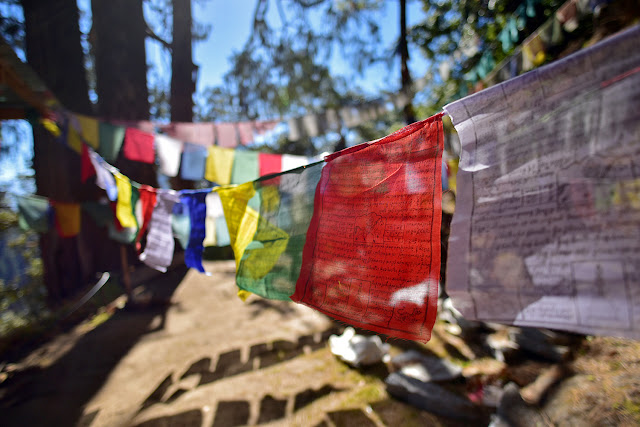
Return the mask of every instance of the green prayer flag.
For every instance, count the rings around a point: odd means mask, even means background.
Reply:
[[[98,151],[101,156],[108,162],[111,163],[115,162],[117,158],[124,140],[125,132],[126,129],[123,127],[110,124],[111,123],[99,122],[99,137],[100,145]]]
[[[302,254],[307,232],[313,213],[315,191],[321,175],[322,162],[307,167],[295,169],[272,177],[234,187],[218,189],[224,210],[231,242],[236,259],[236,283],[240,289],[271,299],[288,300],[295,290],[302,262]]]
[[[236,150],[232,169],[231,180],[231,184],[241,184],[256,180],[259,176],[259,153],[254,151]]]
[[[19,221],[19,226],[24,230],[30,229],[40,233],[46,233],[50,227],[50,208],[49,201],[47,198],[35,196],[18,197]]]

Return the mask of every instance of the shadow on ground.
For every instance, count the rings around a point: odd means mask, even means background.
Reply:
[[[3,426],[72,425],[88,425],[92,414],[82,417],[84,407],[101,387],[124,355],[146,334],[163,329],[169,300],[188,271],[187,267],[181,266],[165,274],[157,276],[148,291],[153,295],[150,306],[117,311],[112,317],[80,338],[67,353],[46,368],[33,368],[16,376],[2,385],[3,391],[0,395],[0,410]],[[152,321],[160,316],[162,321],[151,330]],[[105,342],[110,346],[105,352]]]

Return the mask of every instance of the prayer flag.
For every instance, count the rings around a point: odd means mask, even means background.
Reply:
[[[22,196],[18,198],[17,202],[19,213],[19,224],[22,229],[25,230],[31,229],[39,233],[45,233],[49,231],[52,217],[52,211],[48,199],[40,196]]]
[[[52,202],[55,213],[55,225],[58,232],[59,236],[64,238],[77,236],[76,235],[80,232],[81,220],[80,204],[74,203]]]
[[[461,147],[455,213],[452,221],[448,252],[447,291],[457,309],[468,319],[566,330],[587,334],[618,335],[640,340],[640,322],[636,321],[640,306],[638,280],[640,272],[640,206],[638,202],[640,146],[640,28],[636,26],[562,59],[445,106],[460,137]]]
[[[86,144],[82,144],[81,163],[81,182],[84,183],[87,179],[96,174],[95,166],[94,168],[89,152],[89,149]]]
[[[131,184],[129,178],[128,178],[120,173],[116,173],[115,176],[116,183],[118,190],[118,195],[116,209],[116,216],[120,224],[124,228],[137,228],[137,222],[135,217],[133,214],[133,206],[136,206],[132,202],[133,193]]]
[[[441,182],[441,157],[443,149],[442,113],[425,120],[412,124],[382,139],[352,147],[328,156],[315,195],[314,208],[304,247],[302,266],[292,300],[309,306],[348,324],[405,339],[429,341],[436,314],[440,265]]]
[[[165,132],[169,135],[179,140],[190,143],[204,146],[206,147],[214,144],[214,123],[177,123],[172,123],[164,127]]]
[[[67,128],[67,145],[74,151],[80,155],[82,151],[82,145],[83,145],[81,137],[78,131],[70,124]]]
[[[209,181],[214,182],[220,185],[226,185],[230,184],[235,152],[235,150],[233,149],[216,146],[210,146],[208,149],[208,155],[206,163],[205,178]]]
[[[91,117],[77,114],[79,115],[75,115],[80,128],[80,132],[83,140],[85,142],[94,149],[99,149],[99,124],[96,119]]]
[[[205,199],[207,195],[212,190],[206,189],[204,190],[185,190],[181,191],[181,201],[189,208],[190,226],[189,242],[185,252],[185,263],[188,267],[197,269],[200,273],[206,273],[202,264],[202,253],[204,249],[203,243],[206,231],[205,226],[206,208]]]
[[[204,178],[208,152],[206,147],[201,146],[189,143],[184,143],[184,150],[182,154],[182,162],[180,171],[181,179],[198,181]]]
[[[216,231],[219,217],[224,217],[224,213],[219,194],[215,192],[212,192],[207,194],[205,199],[206,207],[206,216],[205,225],[206,231],[205,235],[204,246],[219,246],[217,239],[218,232]],[[226,227],[226,222],[224,226]]]
[[[180,166],[181,155],[183,148],[183,142],[168,136],[160,134],[157,134],[155,138],[159,167],[160,172],[165,175],[171,177],[177,176]]]
[[[96,185],[106,191],[109,200],[113,201],[117,201],[118,190],[112,173],[106,169],[103,159],[96,153],[92,150],[88,149],[90,160],[96,173]]]
[[[99,122],[99,138],[100,142],[99,153],[106,161],[112,163],[116,161],[123,143],[126,129],[123,127],[104,122]]]
[[[222,147],[233,148],[238,145],[238,137],[235,123],[218,123],[215,125],[217,134],[217,145]]]
[[[154,139],[154,134],[145,132],[134,128],[127,128],[125,135],[124,148],[123,152],[126,158],[130,160],[135,161],[152,164],[155,162]]]
[[[249,144],[254,141],[253,132],[253,122],[237,122],[237,128],[240,141],[240,144],[245,145]]]
[[[171,226],[173,235],[178,241],[184,250],[188,247],[190,232],[190,220],[188,206],[178,200],[174,205],[172,211]]]
[[[172,190],[158,189],[156,196],[156,204],[152,213],[147,238],[145,250],[140,256],[140,260],[150,267],[162,272],[166,272],[166,268],[170,265],[173,257],[175,244],[172,232],[172,218],[171,213],[175,204],[179,199],[179,195]]]
[[[156,189],[146,185],[142,185],[139,189],[141,210],[141,224],[136,237],[136,249],[139,253],[141,249],[141,244],[140,242],[149,224],[156,201]]]
[[[313,211],[314,196],[323,165],[319,163],[305,168],[233,187],[215,189],[220,196],[227,225],[230,241],[236,260],[236,281],[239,288],[270,299],[288,300],[294,292],[302,261],[302,252]],[[218,245],[222,245],[221,238],[218,238]]]
[[[242,150],[236,150],[233,165],[231,179],[231,184],[240,184],[254,180],[259,177],[259,167],[258,152]]]
[[[282,171],[282,156],[279,154],[263,153],[259,153],[259,172],[260,176],[263,176],[275,173],[278,173]]]

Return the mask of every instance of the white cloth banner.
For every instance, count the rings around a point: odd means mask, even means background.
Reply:
[[[617,335],[640,339],[640,48],[640,27],[635,27],[556,62],[450,104],[445,107],[459,133],[462,151],[457,179],[457,202],[449,245],[446,291],[464,316],[470,319],[561,329],[590,334]]]
[[[161,134],[157,134],[155,138],[157,156],[158,158],[160,172],[165,175],[170,177],[174,177],[178,175],[183,147],[183,142],[171,137]]]
[[[156,205],[152,214],[148,232],[146,246],[144,251],[140,256],[140,260],[150,267],[162,272],[166,272],[166,268],[171,264],[174,251],[174,241],[171,224],[171,215],[174,204],[179,201],[179,194],[172,190],[157,189]]]

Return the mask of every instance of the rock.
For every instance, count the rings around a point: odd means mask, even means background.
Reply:
[[[351,365],[356,366],[372,365],[381,362],[388,354],[390,346],[387,344],[383,344],[379,336],[365,336],[356,334],[352,327],[347,327],[341,336],[333,335],[329,336],[329,345],[331,352],[342,360]]]
[[[523,328],[521,329],[515,329],[510,332],[510,338],[518,344],[521,349],[529,352],[545,359],[555,362],[561,362],[569,355],[569,347],[552,344],[550,335],[538,329],[532,328]]]
[[[400,373],[396,372],[389,375],[385,381],[388,393],[394,397],[420,409],[439,415],[451,418],[470,421],[479,419],[481,415],[477,407],[471,403],[468,399],[461,397],[432,382],[423,382]]]
[[[461,336],[473,336],[477,331],[483,327],[481,322],[467,320],[462,315],[453,305],[451,298],[447,298],[442,301],[442,310],[439,311],[439,317],[443,320],[453,325],[458,325]]]
[[[507,330],[503,330],[490,334],[485,337],[485,343],[492,353],[497,361],[504,362],[513,356],[519,348],[519,346],[510,336]]]
[[[554,365],[543,371],[534,382],[523,388],[520,393],[524,401],[530,404],[536,405],[539,403],[551,386],[561,379],[566,375],[566,371],[561,365]]]
[[[545,420],[537,408],[529,405],[521,398],[519,387],[514,383],[509,383],[504,387],[502,396],[497,411],[496,426],[507,425],[513,427],[534,427],[546,425]]]
[[[408,376],[425,382],[434,381],[449,381],[460,377],[462,372],[462,368],[445,359],[441,359],[434,357],[426,356],[414,350],[410,350],[395,357],[391,360],[392,364],[404,374]]]

